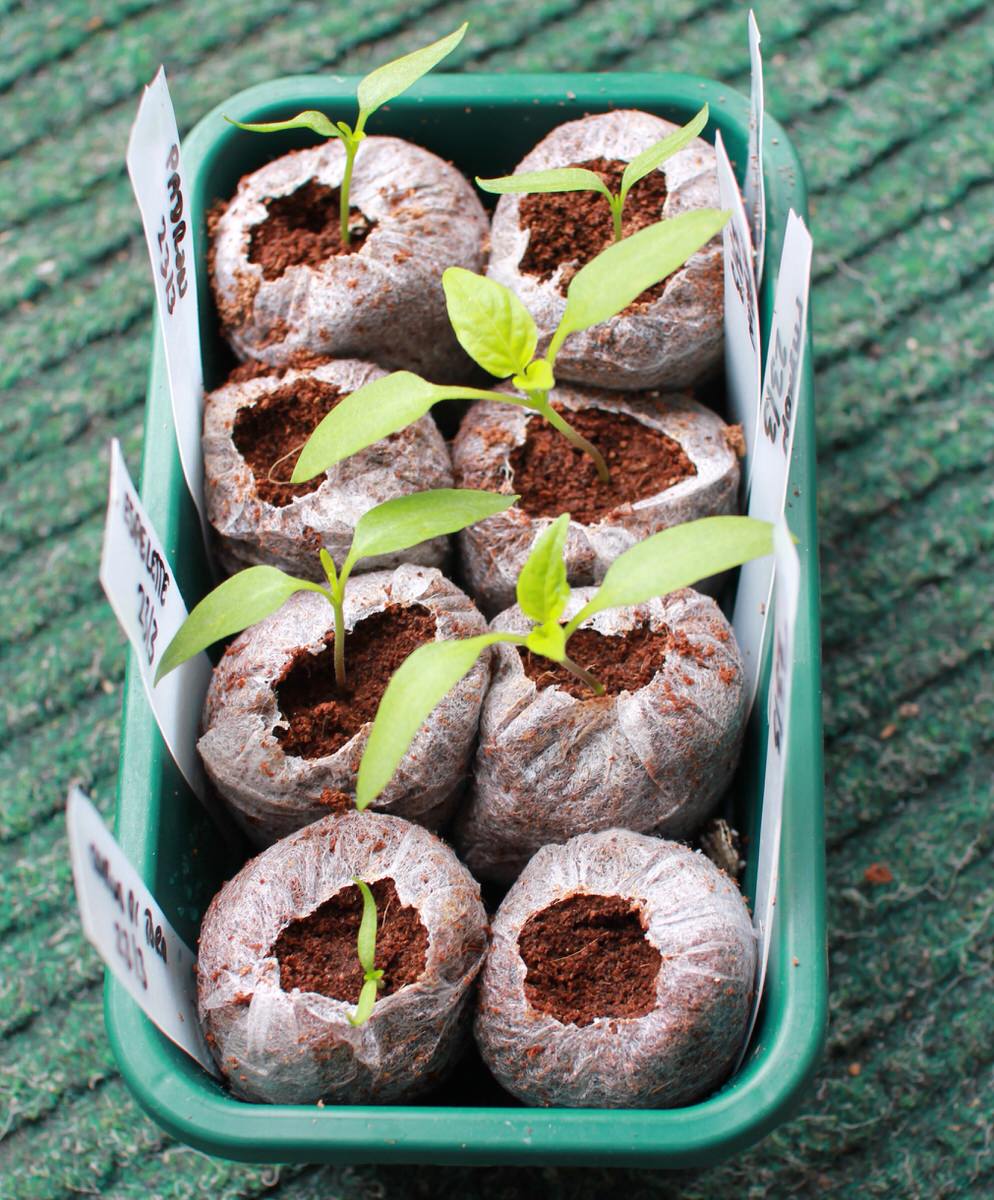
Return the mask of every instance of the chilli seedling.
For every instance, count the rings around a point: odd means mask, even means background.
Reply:
[[[468,673],[484,649],[499,642],[519,646],[562,665],[588,685],[595,695],[604,692],[597,679],[567,655],[568,640],[586,619],[606,609],[632,606],[669,593],[773,551],[772,524],[747,517],[723,516],[705,518],[667,529],[640,542],[615,559],[592,598],[564,625],[559,621],[571,598],[563,555],[570,515],[562,514],[538,538],[516,581],[519,608],[535,625],[528,634],[496,631],[466,639],[432,643],[417,648],[396,670],[383,694],[358,772],[355,806],[362,810],[384,790],[419,728],[444,696]]]
[[[242,123],[225,117],[233,125],[251,132],[268,133],[303,128],[327,137],[340,138],[345,152],[345,167],[340,192],[340,240],[345,247],[350,244],[349,216],[350,212],[349,195],[355,157],[360,144],[365,137],[365,126],[368,119],[379,107],[404,92],[456,48],[464,37],[468,25],[464,22],[457,30],[436,42],[379,67],[361,80],[357,88],[358,116],[354,127],[342,120],[333,121],[320,111],[307,110],[288,120],[268,123]]]
[[[248,567],[220,584],[193,609],[168,646],[156,672],[156,683],[175,667],[216,642],[252,626],[279,609],[292,594],[303,590],[321,593],[331,604],[334,615],[334,660],[336,684],[340,690],[346,686],[344,606],[346,584],[357,563],[364,558],[397,553],[428,540],[454,532],[508,509],[519,497],[466,489],[436,489],[391,499],[367,511],[357,521],[351,546],[339,572],[327,550],[321,548],[319,557],[329,585],[292,576],[275,567],[266,565]]]
[[[533,319],[515,293],[495,281],[458,267],[449,267],[442,276],[450,322],[461,345],[475,362],[497,379],[510,379],[517,393],[432,383],[411,372],[399,371],[377,379],[347,396],[318,424],[305,445],[291,475],[293,484],[306,482],[338,462],[420,419],[440,400],[487,400],[520,406],[535,411],[594,461],[601,481],[608,482],[608,468],[598,448],[581,436],[550,403],[556,357],[566,337],[616,316],[642,292],[672,273],[725,226],[728,212],[701,208],[652,225],[605,249],[576,273],[569,286],[564,313],[543,358],[535,358],[539,334]]]
[[[378,990],[384,986],[382,980],[384,970],[375,968],[375,954],[377,930],[377,914],[375,900],[368,885],[357,877],[353,877],[352,881],[360,890],[363,902],[363,910],[357,938],[357,955],[364,974],[364,979],[354,1014],[348,1016],[349,1023],[356,1027],[363,1025],[372,1013]]]
[[[612,193],[599,174],[589,169],[577,167],[556,168],[523,173],[491,179],[476,178],[477,185],[486,192],[495,194],[522,193],[560,193],[574,191],[591,191],[599,193],[606,199],[611,212],[615,243],[622,240],[622,218],[625,201],[632,186],[659,167],[669,158],[682,149],[702,131],[708,121],[709,110],[706,104],[690,122],[640,153],[625,166],[618,194]]]

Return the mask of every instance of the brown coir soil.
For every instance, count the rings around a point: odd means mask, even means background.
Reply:
[[[280,986],[285,993],[297,988],[353,1003],[357,1003],[363,982],[363,971],[357,956],[357,937],[362,914],[362,894],[354,883],[342,889],[307,916],[294,921],[281,932],[270,952],[280,963]],[[375,967],[384,971],[379,996],[388,995],[417,980],[425,969],[428,944],[427,931],[414,907],[401,905],[393,878],[383,878],[369,885],[377,908]]]
[[[390,677],[415,648],[435,638],[436,618],[424,607],[415,605],[407,607],[391,606],[360,621],[346,637],[345,658],[347,682],[343,693],[337,690],[334,672],[334,635],[329,633],[325,649],[315,656],[301,648],[276,686],[279,708],[291,728],[277,728],[276,735],[287,755],[310,759],[328,756],[346,744],[366,723],[372,721]]]
[[[518,506],[531,516],[555,516],[568,511],[574,521],[593,525],[618,506],[655,496],[682,480],[696,474],[696,468],[677,441],[631,417],[594,408],[573,411],[565,408],[558,410],[580,434],[595,445],[607,462],[610,480],[603,484],[589,455],[575,448],[564,436],[538,416],[528,420],[525,442],[509,454],[514,490],[522,496]]]
[[[569,640],[567,650],[570,658],[593,675],[605,687],[605,696],[613,696],[625,691],[634,692],[647,685],[663,664],[668,650],[672,648],[672,638],[669,629],[654,631],[642,624],[624,636],[603,635],[593,629],[579,629]],[[540,689],[555,685],[582,701],[596,697],[588,685],[559,664],[520,647],[520,652],[525,672]]]
[[[518,950],[526,967],[525,994],[531,1006],[565,1024],[587,1025],[599,1017],[640,1017],[652,1011],[656,1003],[656,980],[661,964],[661,955],[646,939],[638,913],[632,902],[617,896],[574,895],[537,912],[524,924],[518,939]]]
[[[278,280],[290,266],[299,265],[317,267],[333,256],[353,253],[360,249],[372,227],[356,213],[350,217],[350,240],[348,246],[343,245],[340,235],[339,189],[310,180],[288,196],[271,199],[266,202],[268,217],[252,230],[248,255],[249,261],[261,265],[265,280]]]

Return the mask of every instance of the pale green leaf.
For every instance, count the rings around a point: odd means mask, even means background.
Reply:
[[[515,375],[512,379],[513,386],[525,392],[539,391],[548,392],[555,384],[555,378],[551,367],[545,359],[537,359],[529,364],[522,373]]]
[[[574,191],[597,191],[610,199],[611,193],[598,173],[584,168],[557,168],[530,172],[525,172],[503,177],[487,179],[476,177],[476,183],[481,189],[491,194],[546,193],[558,193]]]
[[[699,208],[651,225],[608,247],[578,271],[568,287],[566,309],[552,340],[547,356],[551,363],[566,336],[600,323],[618,314],[640,294],[672,273],[722,229],[730,214],[726,211]]]
[[[446,395],[446,391],[410,372],[400,371],[372,381],[349,395],[332,409],[317,426],[304,446],[291,475],[293,484],[306,482],[338,462],[406,427],[426,414],[434,403]]]
[[[437,537],[455,532],[508,509],[516,502],[518,496],[468,489],[435,489],[391,499],[364,513],[357,521],[348,560],[350,566],[362,558],[395,553]]]
[[[186,619],[168,646],[159,664],[155,679],[156,683],[171,670],[221,639],[243,630],[275,612],[294,593],[301,590],[312,590],[324,594],[323,589],[315,583],[288,575],[273,566],[257,565],[246,569],[226,580],[200,601]]]
[[[355,806],[361,811],[377,798],[390,781],[416,734],[440,701],[472,668],[483,650],[497,642],[519,640],[513,635],[495,632],[467,639],[430,642],[417,648],[401,665],[391,678],[381,700],[358,771]]]
[[[747,561],[773,552],[773,526],[767,522],[740,516],[715,516],[681,524],[651,536],[623,553],[610,566],[601,585],[591,600],[568,624],[569,633],[590,615],[607,609],[632,606],[669,593],[738,566]]]
[[[690,143],[706,126],[709,116],[709,107],[706,103],[690,122],[645,150],[629,162],[624,171],[621,184],[620,193],[623,202],[629,190],[632,186]]]
[[[353,877],[353,882],[358,888],[362,896],[363,908],[357,939],[357,954],[364,973],[368,977],[375,969],[375,953],[377,929],[377,912],[374,898],[368,885],[357,877]]]
[[[379,985],[378,981],[373,979],[366,979],[363,984],[355,1011],[347,1017],[350,1023],[354,1028],[363,1025],[371,1016],[374,1006]]]
[[[554,619],[532,629],[527,636],[525,644],[527,649],[537,654],[556,662],[562,662],[566,654],[566,635],[564,627],[558,624]]]
[[[319,111],[307,110],[288,120],[268,123],[241,123],[225,116],[225,120],[241,129],[252,132],[266,133],[303,128],[309,129],[323,136],[330,137],[343,137],[341,130]]]
[[[537,346],[538,332],[533,319],[517,296],[509,289],[493,280],[459,267],[450,267],[444,271],[442,278],[449,319],[458,341],[474,361],[491,374],[502,379],[524,370],[530,362]]]
[[[525,615],[540,624],[556,620],[564,610],[570,595],[564,556],[570,518],[568,513],[559,516],[537,538],[519,574],[516,587],[517,602]]]
[[[452,33],[421,49],[411,52],[376,69],[362,79],[358,87],[357,96],[361,116],[360,123],[380,106],[405,91],[455,49],[464,37],[468,24],[464,23]]]

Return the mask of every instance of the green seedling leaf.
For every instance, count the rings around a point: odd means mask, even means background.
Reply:
[[[375,901],[368,884],[354,876],[352,882],[358,887],[363,899],[363,910],[357,938],[357,954],[366,978],[375,971],[375,953],[377,929],[377,915]]]
[[[355,1013],[348,1017],[351,1024],[357,1027],[365,1023],[372,1013],[378,989],[382,986],[383,971],[375,969],[375,952],[377,928],[377,916],[374,898],[368,885],[357,877],[353,877],[353,882],[360,890],[363,902],[363,910],[357,938],[357,954],[364,973],[364,981],[358,1001]]]
[[[400,371],[375,380],[347,396],[318,424],[303,448],[291,476],[293,484],[306,482],[338,462],[417,421],[429,411],[433,404],[447,395],[446,390],[410,372]]]
[[[527,636],[525,644],[530,651],[557,662],[563,662],[566,656],[566,629],[555,620],[551,620],[532,629]]]
[[[158,666],[155,682],[186,660],[220,640],[255,624],[274,612],[296,591],[310,590],[326,594],[318,584],[291,576],[271,566],[260,565],[245,569],[222,583],[210,593],[193,609],[168,646]]]
[[[738,566],[749,560],[773,553],[773,525],[767,522],[741,516],[716,516],[685,523],[653,535],[624,552],[610,566],[600,587],[593,597],[567,625],[567,636],[590,616],[606,609],[631,606],[694,584],[704,578]]]
[[[512,379],[512,385],[520,390],[528,392],[539,391],[548,392],[555,384],[555,378],[551,367],[545,359],[538,359],[531,362],[522,373],[514,375]]]
[[[567,539],[570,517],[567,513],[561,515],[537,538],[519,575],[516,587],[517,602],[525,615],[540,624],[555,622],[564,610],[569,600],[570,592],[563,554]]]
[[[492,375],[502,379],[525,370],[534,355],[538,339],[538,330],[532,317],[517,296],[509,289],[493,280],[459,267],[450,267],[444,271],[442,279],[450,322],[459,342],[472,359]]]
[[[436,537],[455,532],[510,508],[519,497],[469,489],[435,489],[387,500],[364,514],[358,520],[343,575],[359,559],[398,552]]]
[[[487,647],[502,641],[525,641],[513,635],[496,632],[461,640],[437,641],[420,646],[405,660],[391,678],[381,700],[359,768],[356,791],[356,807],[361,811],[378,797],[389,782],[417,732],[443,697],[470,671],[480,655]]]
[[[477,185],[484,191],[494,194],[525,193],[557,193],[573,191],[596,191],[610,199],[611,193],[598,173],[583,168],[555,168],[489,179],[476,178]]]
[[[578,271],[568,287],[566,309],[552,340],[546,357],[552,363],[566,336],[600,323],[618,314],[640,294],[672,273],[723,228],[730,214],[725,210],[699,209],[651,225],[608,247]]]
[[[465,22],[452,33],[427,46],[392,61],[372,71],[359,83],[357,95],[360,112],[360,123],[380,106],[405,91],[455,49],[464,37],[469,23]]]
[[[333,123],[321,112],[314,110],[307,110],[288,120],[268,123],[241,123],[225,116],[225,120],[243,130],[254,132],[265,133],[302,128],[309,129],[325,137],[342,137],[343,133],[339,126]],[[351,132],[346,126],[346,131],[350,136]]]
[[[681,128],[642,152],[629,162],[623,173],[620,190],[620,198],[623,205],[628,192],[633,185],[687,145],[701,132],[706,125],[709,117],[709,109],[706,103],[693,119]]]

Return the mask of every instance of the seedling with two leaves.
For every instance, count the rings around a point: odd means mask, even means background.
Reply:
[[[418,730],[444,696],[470,671],[480,655],[490,646],[500,643],[521,647],[562,665],[590,686],[593,695],[604,692],[597,679],[567,655],[569,638],[587,619],[604,610],[637,605],[773,552],[773,525],[748,517],[722,516],[705,518],[667,529],[640,542],[614,560],[593,597],[564,625],[560,621],[571,597],[563,556],[570,516],[563,513],[538,537],[517,581],[517,604],[534,625],[528,634],[496,631],[461,640],[431,643],[415,649],[394,674],[383,694],[358,772],[355,806],[361,810],[374,801],[388,784]]]
[[[341,139],[345,153],[345,168],[340,191],[340,238],[343,246],[349,246],[351,235],[349,223],[350,210],[349,195],[356,153],[365,135],[365,125],[370,116],[380,107],[405,91],[455,49],[464,37],[468,24],[464,22],[457,30],[432,44],[379,67],[361,80],[357,88],[358,116],[354,127],[342,120],[334,121],[318,110],[305,110],[289,120],[266,123],[242,123],[226,118],[230,123],[250,132],[268,133],[296,129],[309,129],[322,136]]]
[[[355,1027],[363,1025],[372,1013],[378,990],[383,987],[383,969],[375,969],[375,954],[377,930],[377,914],[375,900],[368,885],[354,876],[352,881],[359,889],[362,896],[363,908],[357,939],[357,953],[364,975],[364,980],[359,996],[355,1013],[348,1016],[349,1023]]]
[[[417,421],[441,400],[486,400],[520,406],[539,414],[595,463],[601,481],[608,481],[608,468],[599,450],[579,434],[550,402],[556,356],[567,337],[618,315],[641,293],[673,272],[724,227],[729,213],[701,208],[652,225],[607,248],[577,272],[569,285],[565,310],[544,357],[535,358],[539,335],[535,322],[517,296],[503,285],[462,268],[450,267],[442,275],[450,323],[461,345],[475,362],[496,379],[509,379],[516,392],[434,384],[411,372],[398,371],[374,381],[347,396],[320,422],[304,446],[291,477],[293,484],[306,482],[338,462]]]
[[[332,606],[334,617],[334,659],[336,684],[340,690],[346,686],[344,605],[346,585],[353,570],[362,559],[397,553],[436,537],[452,533],[510,508],[519,497],[466,489],[435,489],[389,500],[369,510],[357,520],[351,547],[339,571],[325,548],[320,550],[320,560],[328,582],[327,586],[287,574],[274,566],[260,565],[247,568],[220,584],[193,609],[166,649],[156,673],[156,683],[172,669],[223,638],[236,634],[275,612],[297,591],[314,591],[325,597]]]
[[[630,189],[642,179],[691,142],[706,126],[710,114],[706,104],[690,122],[640,153],[625,166],[618,193],[613,193],[597,173],[589,169],[577,167],[554,168],[489,179],[477,177],[476,182],[482,190],[495,194],[512,194],[561,193],[575,191],[599,192],[606,200],[611,212],[615,243],[622,240],[623,209]]]

